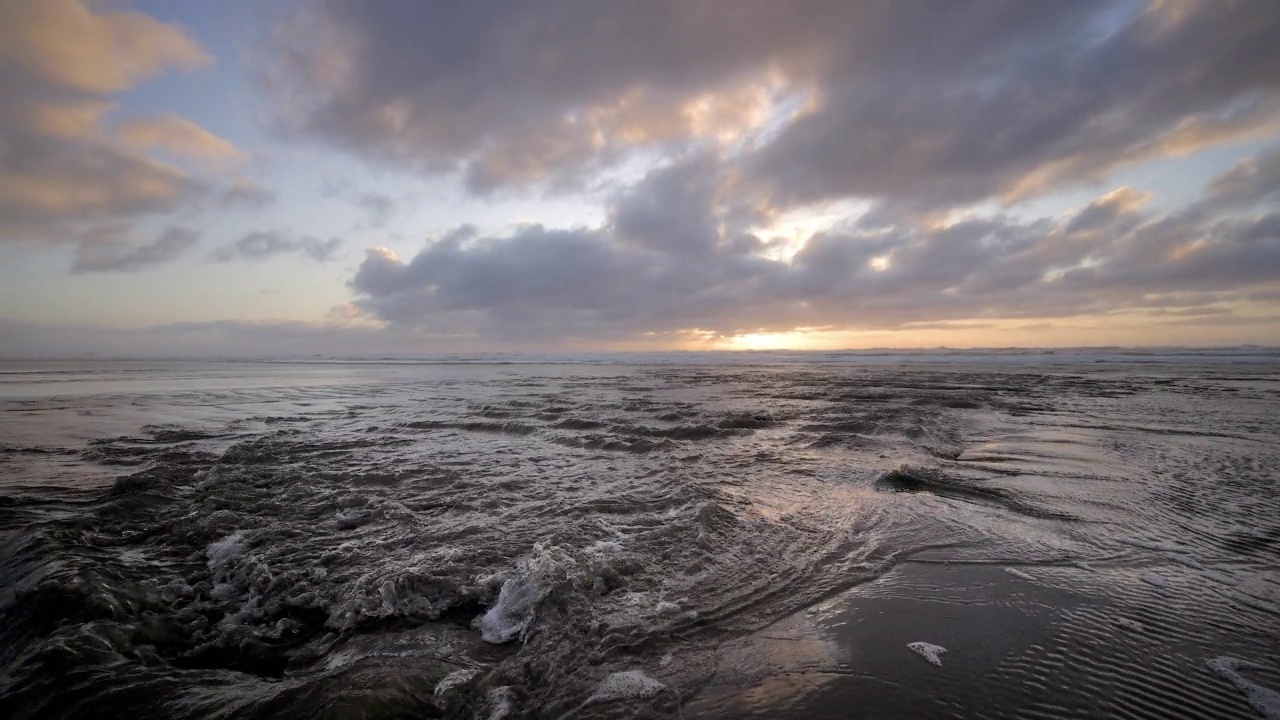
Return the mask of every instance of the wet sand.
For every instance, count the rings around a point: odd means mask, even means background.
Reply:
[[[1130,618],[1122,608],[1099,606],[1092,589],[1099,581],[1097,568],[1027,568],[932,562],[905,562],[885,576],[841,594],[724,647],[711,680],[684,706],[687,718],[905,718],[1034,717],[1235,718],[1268,717],[1250,705],[1246,694],[1205,665],[1212,657],[1193,643],[1165,641],[1158,612]],[[947,648],[938,667],[907,646],[919,640]],[[1280,670],[1260,668],[1251,673],[1254,682],[1274,685]],[[1159,603],[1159,588],[1137,579],[1150,587],[1151,602]]]

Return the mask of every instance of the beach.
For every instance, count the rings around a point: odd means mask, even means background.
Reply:
[[[101,717],[1050,718],[1276,718],[1280,678],[1280,430],[1280,356],[1262,349],[1144,352],[1090,349],[1053,352],[684,353],[579,357],[501,356],[273,362],[181,361],[71,361],[0,364],[0,699],[13,718]]]

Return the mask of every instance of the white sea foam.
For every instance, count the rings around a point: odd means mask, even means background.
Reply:
[[[534,580],[524,576],[519,576],[507,580],[502,586],[498,600],[486,613],[477,619],[476,625],[481,632],[482,639],[492,644],[503,644],[524,635],[532,623],[535,606],[542,596],[542,592]]]
[[[626,699],[648,699],[656,696],[667,688],[664,684],[650,677],[640,670],[630,670],[611,674],[599,683],[587,702],[602,702]]]
[[[1031,581],[1035,580],[1034,576],[1020,569],[1012,567],[1007,567],[1003,569],[1009,574],[1024,580]]]
[[[437,683],[434,689],[433,694],[437,697],[443,696],[456,687],[466,683],[476,676],[477,671],[473,669],[459,669],[448,674]]]
[[[572,567],[576,564],[572,557],[556,546],[536,545],[532,556],[521,562],[514,573],[502,585],[498,599],[490,609],[475,620],[474,624],[481,632],[482,639],[493,644],[502,644],[517,639],[523,640],[535,620],[537,606],[555,586],[565,581]]]
[[[330,654],[325,661],[325,666],[327,670],[332,670],[353,663],[358,657],[349,652],[343,651],[339,651]]]
[[[244,541],[243,532],[237,531],[225,537],[208,545],[206,549],[207,563],[210,570],[214,572],[220,571],[244,553],[247,547]]]
[[[654,614],[661,615],[678,612],[680,610],[680,606],[676,603],[668,601],[660,601],[653,607]]]
[[[941,655],[946,653],[947,649],[938,645],[922,641],[917,641],[908,644],[907,647],[923,657],[930,663],[936,666],[941,666]]]
[[[588,552],[599,554],[608,554],[621,552],[623,548],[622,544],[618,542],[601,540],[594,543],[587,548]]]
[[[488,720],[502,720],[511,716],[515,708],[515,694],[510,686],[502,686],[490,690],[486,696],[490,709]]]
[[[1242,675],[1239,670],[1244,667],[1259,667],[1255,664],[1236,658],[1223,656],[1209,660],[1206,664],[1211,670],[1244,692],[1250,705],[1268,720],[1280,720],[1280,692],[1255,683]]]

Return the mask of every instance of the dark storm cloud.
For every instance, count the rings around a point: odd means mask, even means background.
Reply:
[[[72,270],[77,273],[112,272],[133,272],[174,261],[186,254],[197,245],[201,233],[188,228],[170,227],[150,243],[140,244],[131,243],[128,237],[128,229],[122,226],[112,226],[87,233],[81,240],[78,246]]]
[[[236,260],[260,260],[287,254],[299,254],[318,262],[327,262],[333,259],[342,244],[342,240],[335,238],[323,241],[311,237],[295,238],[273,231],[248,233],[232,244],[221,247],[213,252],[209,258],[217,262],[230,262]]]
[[[725,335],[800,327],[849,328],[899,328],[921,323],[979,318],[1058,317],[1165,306],[1188,309],[1237,300],[1280,283],[1280,213],[1235,216],[1195,207],[1159,216],[1141,214],[1142,193],[1121,187],[1064,220],[1023,221],[1005,217],[975,217],[941,225],[922,221],[864,225],[853,218],[837,230],[813,235],[789,261],[773,260],[751,251],[767,247],[769,241],[748,236],[755,244],[733,241],[732,223],[724,222],[733,207],[704,200],[722,193],[690,191],[635,209],[636,197],[620,195],[609,223],[599,228],[558,231],[532,226],[503,237],[481,237],[466,227],[434,242],[406,263],[384,250],[371,251],[352,282],[364,312],[400,327],[439,330],[467,327],[483,338],[517,340],[560,338],[613,339],[696,328]],[[723,168],[715,163],[678,162],[643,179],[635,188],[700,188],[724,182]],[[1242,197],[1257,197],[1269,176],[1236,170],[1212,184]],[[683,235],[689,241],[672,246],[652,241],[645,232],[652,227]]]
[[[916,207],[977,201],[994,194],[1016,200],[1082,181],[1098,181],[1119,165],[1275,131],[1280,97],[1280,4],[1240,2],[1110,2],[1030,3],[1014,0],[943,3],[904,0],[771,2],[758,0],[730,3],[692,0],[429,3],[333,0],[312,5],[283,26],[271,81],[286,121],[297,131],[324,138],[359,154],[432,172],[462,172],[471,189],[483,192],[497,187],[566,186],[618,161],[637,148],[667,150],[710,141],[721,129],[751,126],[753,86],[769,101],[806,96],[812,106],[742,153],[740,168],[782,205],[851,196],[888,199]]]

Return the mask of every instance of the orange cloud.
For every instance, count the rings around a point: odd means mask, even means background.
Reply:
[[[1249,111],[1225,116],[1206,114],[1186,117],[1167,130],[1147,140],[1133,145],[1109,158],[1086,153],[1053,160],[1038,167],[1017,180],[1003,195],[1002,199],[1007,205],[1058,190],[1073,177],[1083,176],[1094,181],[1101,181],[1119,168],[1157,159],[1184,157],[1211,147],[1268,138],[1280,133],[1280,102],[1264,103]]]
[[[0,9],[0,58],[7,62],[19,62],[34,75],[48,83],[94,94],[121,92],[172,67],[190,69],[211,63],[212,59],[197,43],[175,27],[161,23],[141,13],[125,11],[96,14],[81,0],[7,0]]]
[[[170,210],[202,188],[185,170],[147,154],[152,149],[222,165],[241,157],[229,142],[186,120],[172,116],[127,121],[113,137],[103,124],[115,106],[112,96],[171,69],[191,69],[213,62],[208,53],[180,29],[132,11],[98,11],[81,0],[13,0],[0,4],[0,71],[8,82],[0,116],[0,189],[0,237],[33,241],[56,242],[81,238],[87,223],[121,219]]]
[[[172,115],[164,115],[155,117],[129,119],[118,127],[118,136],[123,142],[139,149],[161,150],[177,155],[208,163],[215,167],[224,167],[244,161],[247,156],[230,142],[210,132],[192,121]]]

